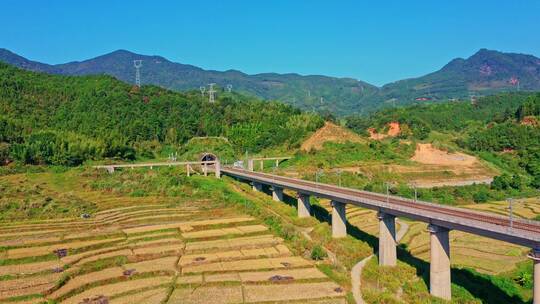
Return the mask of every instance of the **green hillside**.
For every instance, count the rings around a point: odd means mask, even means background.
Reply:
[[[378,107],[377,102],[366,103],[361,101],[376,92],[378,88],[365,82],[349,78],[340,78],[317,75],[311,75],[305,76],[293,73],[286,74],[268,73],[249,75],[236,70],[220,71],[207,70],[191,65],[172,62],[160,56],[148,56],[120,50],[80,62],[73,62],[56,65],[50,65],[32,61],[0,48],[0,61],[8,63],[24,69],[62,75],[110,75],[128,83],[135,83],[134,75],[133,60],[143,60],[142,75],[142,83],[156,85],[178,91],[193,90],[211,83],[216,83],[220,88],[219,95],[227,85],[232,85],[232,90],[247,95],[270,100],[277,100],[304,110],[343,115],[353,112],[367,113]]]
[[[90,159],[114,158],[131,159],[138,157],[152,157],[166,145],[176,146],[184,143],[192,137],[221,136],[227,137],[237,153],[255,152],[274,146],[294,146],[299,144],[303,137],[324,123],[319,116],[304,113],[287,105],[274,102],[266,102],[234,93],[220,94],[212,105],[197,92],[178,93],[153,86],[134,87],[109,76],[90,76],[78,77],[58,76],[25,71],[0,63],[0,155],[8,155],[25,163],[45,164],[76,165]]]
[[[401,80],[385,85],[381,88],[375,98],[384,101],[392,100],[397,104],[405,104],[416,102],[418,98],[425,98],[429,100],[468,99],[474,96],[486,96],[500,92],[533,91],[540,89],[540,59],[531,55],[512,53],[505,53],[492,50],[482,49],[466,59],[460,58],[454,59],[439,70],[420,77]]]
[[[231,84],[234,91],[268,100],[277,100],[304,110],[339,116],[348,115],[354,113],[366,115],[381,108],[393,105],[407,105],[427,100],[442,101],[453,99],[468,100],[473,96],[486,96],[500,92],[531,91],[540,90],[540,59],[531,55],[508,53],[482,49],[466,59],[455,58],[439,70],[419,77],[400,80],[385,85],[379,88],[363,81],[350,78],[339,78],[320,75],[311,75],[264,73],[251,75],[235,70],[220,71],[206,70],[192,65],[173,62],[163,57],[137,54],[124,50],[119,50],[87,60],[53,65],[32,61],[0,47],[0,61],[28,70],[65,75],[110,75],[128,83],[134,83],[134,75],[133,60],[143,60],[142,75],[142,84],[151,84],[178,91],[193,90],[210,83],[216,83],[221,94],[224,88]]]

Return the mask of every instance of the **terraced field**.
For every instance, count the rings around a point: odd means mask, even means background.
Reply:
[[[282,239],[273,235],[256,219],[225,208],[208,212],[202,202],[175,206],[164,204],[142,204],[101,210],[88,219],[62,219],[12,223],[0,223],[0,303],[43,303],[48,301],[60,303],[235,303],[282,302],[321,303],[345,303],[345,291],[316,268],[311,260],[293,255]],[[112,207],[112,200],[105,205]]]

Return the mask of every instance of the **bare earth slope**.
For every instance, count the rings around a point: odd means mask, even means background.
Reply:
[[[301,145],[301,150],[306,151],[322,149],[324,142],[334,142],[343,143],[348,141],[351,142],[366,142],[363,138],[357,134],[347,129],[337,125],[330,122],[326,122],[324,126],[318,130]]]

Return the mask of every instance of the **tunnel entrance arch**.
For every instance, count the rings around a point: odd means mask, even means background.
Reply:
[[[216,155],[212,153],[203,153],[200,157],[200,161],[202,162],[206,162],[217,161],[218,159]]]

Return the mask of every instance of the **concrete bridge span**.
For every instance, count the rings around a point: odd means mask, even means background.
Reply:
[[[344,237],[346,233],[346,224],[345,205],[350,204],[378,211],[379,224],[379,264],[387,266],[396,266],[396,245],[395,218],[399,216],[428,223],[428,230],[430,234],[430,292],[433,296],[451,300],[450,255],[449,232],[454,229],[531,248],[531,252],[529,256],[534,262],[534,304],[540,304],[540,226],[538,222],[520,219],[509,220],[508,218],[492,214],[412,200],[400,197],[369,192],[269,174],[228,167],[223,167],[220,173],[251,182],[255,191],[261,191],[263,185],[269,185],[273,192],[273,200],[282,200],[283,194],[283,188],[298,192],[298,213],[300,217],[310,216],[310,209],[309,197],[314,196],[332,200],[332,231],[333,237]]]

